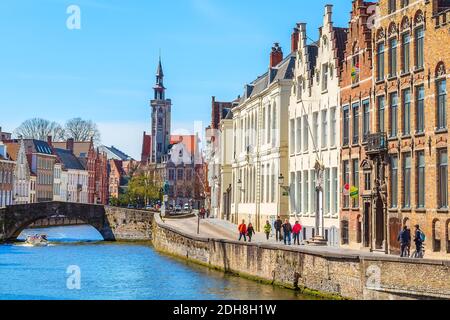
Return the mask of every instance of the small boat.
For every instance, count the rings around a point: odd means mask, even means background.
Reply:
[[[41,234],[42,235],[35,234],[37,235],[28,236],[26,240],[26,244],[39,247],[43,247],[48,246],[48,240],[47,235]]]

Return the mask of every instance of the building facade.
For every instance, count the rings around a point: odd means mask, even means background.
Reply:
[[[13,196],[14,186],[14,171],[15,163],[9,158],[7,146],[2,142],[0,140],[0,208],[3,207],[8,206],[13,204],[13,200],[14,194]]]
[[[448,88],[446,67],[449,56],[449,49],[441,44],[449,41],[448,27],[439,23],[447,14],[449,1],[391,1],[381,0],[379,4],[379,16],[372,35],[375,61],[373,94],[376,102],[374,125],[378,136],[370,140],[367,149],[369,156],[368,167],[372,168],[374,195],[369,203],[375,208],[371,211],[375,218],[373,250],[379,250],[388,253],[398,253],[400,249],[396,238],[403,224],[412,227],[416,224],[420,224],[427,237],[427,254],[438,256],[449,253],[448,218],[448,130],[449,125],[447,113],[448,101],[447,92]]]
[[[281,47],[276,43],[273,47],[270,56],[269,70],[251,83],[245,86],[244,94],[241,98],[237,106],[233,108],[233,142],[232,183],[235,187],[232,194],[231,209],[231,220],[236,223],[243,219],[254,224],[257,230],[261,230],[266,221],[274,221],[277,216],[288,217],[288,199],[279,183],[279,176],[288,176],[288,130],[287,125],[289,100],[295,65],[295,55],[291,54],[284,59]]]
[[[30,182],[30,167],[28,162],[24,144],[23,140],[9,140],[4,142],[8,149],[8,153],[11,160],[15,162],[14,177],[14,190],[13,192],[14,204],[26,204],[30,202]]]
[[[373,241],[372,227],[374,223],[371,207],[363,201],[363,197],[371,202],[372,190],[370,176],[367,184],[366,177],[361,170],[366,161],[366,146],[370,134],[374,133],[371,121],[375,110],[372,92],[372,66],[373,62],[372,49],[372,31],[370,23],[374,16],[376,4],[360,0],[353,0],[352,8],[345,51],[344,60],[340,81],[341,93],[340,109],[341,121],[341,165],[340,190],[346,190],[342,193],[340,220],[340,244],[357,249],[370,248]],[[352,186],[355,194],[351,195],[350,190]]]
[[[324,14],[323,25],[320,29],[320,40],[307,46],[306,24],[298,24],[299,47],[297,51],[298,64],[295,73],[295,83],[292,90],[289,109],[290,149],[289,169],[290,193],[290,211],[293,218],[300,221],[303,226],[303,239],[307,240],[317,237],[323,237],[330,245],[335,246],[339,245],[339,198],[338,181],[340,173],[340,124],[339,99],[340,95],[339,82],[347,29],[334,27],[332,20],[332,5],[326,5]]]

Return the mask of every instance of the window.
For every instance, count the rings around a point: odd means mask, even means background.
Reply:
[[[304,205],[303,208],[303,212],[305,213],[309,212],[309,173],[308,171],[304,171],[303,176],[304,187],[303,190],[304,190],[303,197],[303,201]]]
[[[344,187],[350,184],[350,174],[349,161],[347,160],[343,162],[343,171],[344,175],[343,176],[343,183]],[[349,195],[344,195],[344,208],[349,208]]]
[[[308,151],[309,145],[309,130],[308,117],[306,114],[303,118],[303,133],[304,131],[303,138],[303,149],[305,152]]]
[[[389,40],[389,76],[392,77],[396,76],[397,74],[397,39],[394,38]]]
[[[337,135],[336,128],[336,108],[332,108],[331,110],[330,108],[330,144],[332,147],[336,146],[336,133]]]
[[[439,208],[444,209],[448,208],[448,157],[447,150],[445,149],[439,151],[438,156],[439,156],[438,163],[439,176],[438,177],[438,186],[439,204]]]
[[[353,186],[354,186],[359,189],[359,161],[358,159],[354,159],[353,161],[352,159],[352,174]],[[353,208],[358,208],[359,206],[359,195],[358,198],[354,199],[353,200]]]
[[[291,155],[295,153],[295,121],[296,120],[292,119],[290,121],[290,132],[289,145],[290,153]]]
[[[344,107],[343,114],[343,144],[344,146],[348,146],[349,144],[349,117],[350,117],[349,113],[349,109],[348,107]]]
[[[422,85],[417,88],[416,93],[416,129],[417,133],[423,133],[424,131],[424,105],[425,93],[424,86]]]
[[[423,151],[421,151],[417,153],[417,205],[418,208],[425,208],[425,156]]]
[[[359,83],[360,79],[359,74],[360,76],[360,71],[359,54],[357,53],[353,55],[352,60],[352,83],[353,85]]]
[[[398,132],[398,104],[398,93],[391,93],[389,98],[390,102],[390,137],[396,137]]]
[[[327,110],[323,110],[321,114],[322,118],[322,129],[321,127],[322,135],[321,133],[322,139],[322,148],[326,148],[327,147],[328,139],[328,126],[327,117],[328,115]]]
[[[410,68],[410,37],[409,33],[406,33],[402,35],[402,73],[404,74],[409,72]]]
[[[328,79],[329,67],[327,63],[324,63],[322,67],[322,91],[323,91],[327,90],[328,86]]]
[[[391,190],[391,208],[397,208],[398,206],[398,157],[394,155],[391,159],[391,186],[390,184]]]
[[[367,141],[368,136],[370,133],[370,104],[369,100],[365,100],[364,102],[363,100],[363,127],[364,141]]]
[[[371,173],[365,173],[364,177],[365,185],[365,187],[364,185],[366,191],[370,191],[371,189]]]
[[[381,96],[377,97],[378,112],[377,115],[378,117],[377,122],[377,126],[378,132],[384,133],[385,131],[385,98],[384,96]]]
[[[402,112],[403,116],[403,135],[409,135],[411,132],[411,106],[410,108],[411,102],[411,93],[410,89],[407,89],[403,91],[402,96],[403,108]]]
[[[313,138],[315,147],[317,147],[318,149],[319,143],[318,145],[319,139],[318,135],[319,119],[318,120],[319,115],[317,111],[316,113],[313,114]]]
[[[409,0],[401,0],[401,8],[403,8],[409,5]]]
[[[416,69],[422,69],[424,66],[424,28],[425,27],[421,26],[415,30],[415,48],[416,54],[415,59]]]
[[[353,115],[353,144],[355,145],[359,143],[359,103],[355,103],[352,107]]]
[[[392,13],[396,11],[396,1],[398,0],[389,0],[388,3],[388,13]]]
[[[443,129],[447,128],[446,111],[446,101],[447,97],[446,86],[446,80],[444,79],[437,82],[437,96],[438,94],[437,101],[437,125],[438,129]]]
[[[338,212],[338,200],[339,198],[338,193],[339,195],[338,186],[338,168],[333,168],[332,171],[332,175],[333,183],[332,188],[333,200],[332,205],[333,203],[332,210],[333,214],[337,214]]]
[[[403,155],[403,208],[407,209],[411,208],[411,154],[407,153]]]
[[[331,213],[330,209],[331,201],[331,191],[330,193],[331,182],[330,169],[328,168],[326,169],[325,170],[325,195],[324,193],[325,201],[325,206],[324,215],[330,214]]]
[[[342,244],[344,245],[348,245],[349,243],[349,222],[346,220],[342,220],[341,223],[341,232]]]
[[[316,200],[315,177],[315,170],[310,170],[309,179],[310,177],[310,189],[309,196],[310,194],[309,209],[310,207],[309,211],[310,213],[314,213],[316,212],[315,207],[316,209]]]
[[[301,138],[302,129],[301,127],[302,125],[301,118],[297,118],[296,121],[296,151],[297,153],[301,152],[302,141]]]
[[[384,79],[384,43],[380,43],[377,47],[377,80],[380,81]]]
[[[302,193],[302,172],[300,171],[298,171],[296,177],[296,194],[295,199],[296,197],[296,209],[298,213],[301,213],[302,211],[302,201],[301,197]]]

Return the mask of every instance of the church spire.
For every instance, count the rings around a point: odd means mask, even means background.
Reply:
[[[161,55],[160,54],[159,61],[159,62],[156,74],[156,83],[154,89],[153,87],[155,94],[155,100],[164,100],[165,98],[165,93],[164,80],[164,76],[161,59]]]

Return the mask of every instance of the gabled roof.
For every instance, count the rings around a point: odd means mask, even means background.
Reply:
[[[106,152],[109,159],[114,159],[116,160],[129,161],[133,159],[128,155],[113,146],[109,147],[104,145],[98,148],[102,152]]]
[[[76,156],[69,150],[57,148],[54,149],[54,150],[59,159],[62,164],[64,169],[69,170],[85,170],[85,168]]]
[[[276,66],[269,69],[269,71],[260,76],[248,85],[246,85],[246,89],[243,96],[240,100],[240,103],[243,103],[246,99],[250,98],[259,94],[268,88],[271,84],[280,80],[288,80],[294,78],[294,74],[295,62],[296,58],[293,54],[289,54],[285,59]]]

